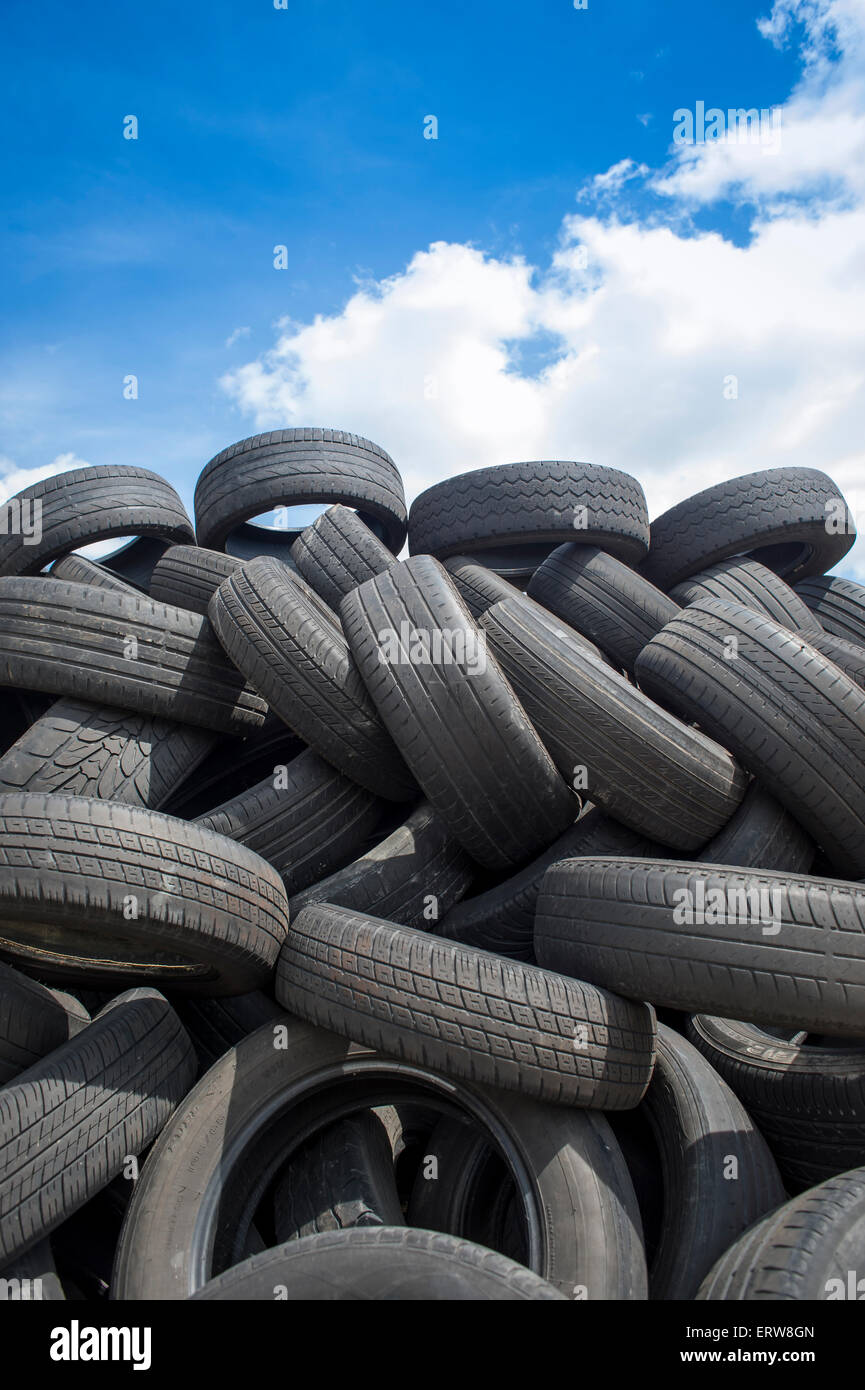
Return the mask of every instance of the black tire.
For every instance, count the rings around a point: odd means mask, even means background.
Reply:
[[[700,1288],[697,1297],[699,1301],[817,1301],[862,1298],[861,1270],[865,1264],[865,1169],[859,1168],[834,1178],[794,1198],[750,1229],[721,1257]]]
[[[56,1000],[60,1002],[67,1014],[69,1037],[74,1036],[91,1023],[91,1015],[83,1003],[75,996],[67,992],[54,988],[50,992]]]
[[[291,556],[301,575],[334,610],[338,609],[342,597],[364,582],[389,568],[394,562],[394,555],[353,510],[341,505],[330,508],[300,534],[291,549]]]
[[[7,527],[0,531],[0,575],[37,574],[52,560],[89,543],[122,536],[156,537],[167,543],[193,540],[192,524],[177,493],[166,480],[150,470],[123,465],[108,465],[74,469],[30,485],[3,506],[7,511],[24,499],[41,503],[41,535],[35,544],[24,544],[24,538]]]
[[[528,1230],[531,1268],[571,1297],[579,1285],[591,1300],[645,1298],[646,1275],[636,1200],[624,1161],[605,1117],[588,1111],[545,1105],[518,1094],[450,1080],[427,1068],[389,1058],[285,1015],[277,1033],[268,1025],[231,1050],[195,1087],[157,1143],[136,1183],[119,1241],[111,1287],[115,1300],[185,1299],[240,1258],[251,1222],[274,1176],[302,1143],[326,1123],[389,1098],[395,1104],[418,1101],[443,1113],[462,1114],[484,1128],[503,1155],[518,1188],[521,1216]]]
[[[392,1227],[405,1225],[396,1186],[393,1155],[387,1130],[371,1109],[343,1119],[317,1133],[292,1157],[274,1189],[274,1229],[277,1244],[329,1231],[362,1227]]]
[[[242,564],[242,560],[219,551],[205,549],[194,545],[173,546],[166,550],[154,568],[149,588],[150,595],[154,600],[188,610],[206,616],[210,599],[220,584]]]
[[[245,685],[243,678],[226,659],[207,622],[199,616],[140,596],[42,577],[0,578],[0,684],[21,686],[149,714],[220,731],[238,733],[263,724],[266,704]]]
[[[345,597],[340,610],[351,651],[383,721],[427,798],[451,834],[478,863],[495,868],[516,866],[550,843],[575,817],[574,801],[495,659],[485,649],[484,642],[448,574],[431,556],[419,556],[398,564]],[[427,660],[412,658],[415,633],[427,638]],[[393,634],[396,646],[387,653],[382,644],[382,634]],[[441,634],[441,653],[436,657],[435,634]],[[409,630],[413,636],[406,645],[402,635]]]
[[[730,479],[689,497],[651,522],[651,549],[640,571],[657,586],[668,590],[685,579],[728,557],[746,555],[784,576],[790,584],[832,568],[851,548],[856,538],[854,527],[837,533],[826,526],[835,506],[847,507],[835,484],[823,473],[812,469],[784,467],[766,470]]]
[[[815,1038],[812,1044],[800,1030],[788,1040],[771,1034],[752,1024],[698,1014],[688,1022],[687,1035],[741,1100],[762,1131],[791,1192],[803,1190],[865,1163],[865,1047],[839,1038]]]
[[[610,1110],[637,1106],[650,1080],[654,1055],[654,1016],[651,1010],[548,973],[340,907],[327,904],[309,906],[294,920],[278,961],[274,992],[280,1003],[300,1017],[391,1054],[433,1066],[448,1074],[525,1093],[548,1102]]]
[[[382,532],[382,538],[393,554],[400,550],[406,535],[406,511],[402,479],[392,459],[379,446],[355,434],[330,429],[298,428],[273,431],[245,439],[218,453],[205,467],[195,488],[196,531],[199,546],[241,554],[246,559],[266,552],[278,540],[286,550],[299,533],[273,532],[244,523],[279,506],[342,503],[355,508],[363,519]],[[233,548],[232,541],[240,541],[240,549]]]
[[[630,682],[594,656],[551,615],[521,599],[509,599],[492,606],[480,620],[495,653],[559,770],[570,780],[582,768],[587,778],[578,784],[601,809],[639,833],[680,850],[698,849],[727,822],[744,796],[747,778],[725,749],[657,706]]]
[[[721,866],[595,857],[561,862],[547,871],[537,903],[535,951],[542,966],[655,1005],[689,1012],[702,1011],[781,1027],[792,1026],[828,1034],[865,1036],[865,888],[849,882]]]
[[[209,617],[228,655],[281,718],[320,755],[346,775],[375,794],[392,800],[405,800],[417,794],[417,788],[377,714],[356,666],[337,618],[302,582],[298,583],[277,559],[262,557],[248,563],[221,585],[210,602]]]
[[[789,810],[830,858],[840,874],[853,879],[865,875],[865,693],[802,638],[745,608],[715,600],[702,600],[682,612],[640,654],[635,671],[642,688],[686,719],[695,719],[706,732],[724,744],[779,802]]]
[[[66,1041],[70,1035],[70,1021],[65,1006],[47,989],[0,961],[0,1086],[7,1084],[10,1080]]]
[[[473,617],[477,620],[490,606],[501,599],[519,594],[521,590],[507,580],[502,578],[492,570],[462,555],[456,555],[445,560],[444,565],[460,595]]]
[[[796,585],[796,592],[810,608],[826,632],[840,639],[865,646],[865,586],[854,581],[831,575],[805,579]]]
[[[479,1243],[525,1265],[529,1257],[523,1224],[519,1219],[516,1188],[501,1157],[481,1130],[458,1119],[447,1117],[439,1120],[424,1146],[423,1160],[415,1177],[406,1208],[406,1225],[440,1232]]]
[[[445,1235],[395,1226],[370,1230],[335,1231],[265,1251],[220,1276],[193,1297],[193,1301],[272,1301],[276,1295],[289,1301],[565,1301],[564,1295],[522,1266],[480,1246]]]
[[[46,1238],[33,1246],[0,1271],[0,1301],[64,1301],[66,1296],[56,1270],[50,1243]]]
[[[785,1200],[786,1194],[769,1147],[737,1096],[690,1043],[665,1025],[659,1023],[657,1059],[651,1083],[640,1110],[650,1129],[664,1197],[659,1242],[649,1261],[649,1297],[655,1300],[692,1300],[712,1265],[747,1228]]]
[[[308,749],[286,765],[276,787],[274,774],[198,819],[198,825],[238,841],[260,855],[280,873],[288,893],[298,893],[345,865],[369,840],[381,822],[384,803],[346,777]]]
[[[681,582],[671,590],[670,597],[683,607],[705,598],[715,598],[740,605],[773,620],[783,627],[803,635],[811,642],[822,630],[822,626],[793,588],[774,571],[752,559],[731,558],[722,561]]]
[[[534,574],[528,586],[528,595],[577,631],[591,639],[619,666],[631,672],[640,649],[678,612],[679,604],[614,556],[594,547],[570,542],[555,549]]]
[[[204,816],[248,790],[265,778],[273,778],[279,769],[285,768],[304,751],[305,746],[285,725],[277,715],[269,711],[263,724],[242,739],[232,738],[221,739],[195,770],[195,776],[185,779],[169,797],[161,809],[185,819],[195,819]]]
[[[0,754],[6,753],[29,728],[50,709],[54,701],[50,696],[33,691],[0,687]]]
[[[496,548],[505,553],[489,559],[489,567],[498,570],[510,559],[515,571],[523,572],[523,555],[530,574],[554,545],[574,539],[577,525],[582,543],[599,546],[633,564],[645,556],[649,540],[648,514],[642,487],[633,477],[615,469],[569,461],[531,461],[481,469],[446,479],[425,490],[412,503],[409,518],[409,543],[411,555],[430,554],[442,559],[458,554],[481,555]]]
[[[790,813],[763,789],[758,782],[752,781],[741,804],[722,830],[699,850],[699,862],[704,863],[764,869],[803,874],[810,872],[816,853],[815,844]],[[645,853],[640,857],[663,857],[652,853]]]
[[[437,922],[467,890],[476,875],[476,867],[456,841],[451,838],[441,820],[427,802],[422,802],[402,825],[353,862],[293,895],[289,904],[291,921],[309,904],[329,903],[387,919],[400,925],[435,931]]]
[[[0,794],[25,791],[58,792],[159,808],[181,781],[202,761],[216,740],[209,732],[146,715],[140,715],[69,699],[54,702],[49,711],[33,724],[0,759]]]
[[[861,687],[865,687],[865,647],[855,643],[838,638],[826,632],[810,634],[807,639],[813,647],[842,670],[854,683]]]
[[[248,992],[269,979],[288,924],[287,900],[280,876],[264,860],[236,842],[158,812],[111,802],[49,794],[11,794],[0,797],[0,861],[7,867],[0,881],[0,956],[49,981],[78,983],[98,990],[138,983],[157,984],[171,990],[217,995]]]
[[[156,990],[139,989],[118,996],[81,1032],[0,1090],[0,1263],[11,1261],[44,1238],[120,1173],[126,1156],[140,1154],[154,1140],[194,1081],[195,1063],[193,1048],[172,1008]]]
[[[589,807],[580,818],[537,858],[518,873],[492,888],[457,903],[442,920],[439,933],[442,937],[472,947],[530,963],[534,961],[534,921],[537,898],[543,876],[549,866],[561,859],[598,854],[642,857],[659,853],[659,848],[619,823],[604,816],[596,807]]]
[[[179,998],[174,1002],[177,1013],[193,1044],[199,1063],[199,1070],[202,1075],[229,1051],[251,1033],[265,1025],[284,1019],[284,1011],[264,990],[256,990],[245,994],[220,998],[194,997]]]
[[[50,569],[50,576],[57,579],[134,594],[139,592],[136,588],[100,563],[94,562],[81,555],[73,553],[64,556],[54,562]]]

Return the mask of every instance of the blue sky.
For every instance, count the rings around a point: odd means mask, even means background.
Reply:
[[[596,321],[603,304],[564,284],[563,247],[598,235],[592,295],[632,294],[618,331],[644,336],[645,361],[656,362],[660,339],[673,337],[668,390],[694,391],[672,321],[662,332],[639,296],[661,255],[659,234],[707,248],[701,275],[708,300],[755,240],[777,234],[779,220],[796,231],[859,208],[853,193],[824,190],[839,170],[803,171],[794,151],[788,186],[760,186],[760,179],[707,172],[700,187],[671,156],[672,111],[681,106],[771,106],[805,101],[804,122],[828,84],[843,93],[850,122],[858,122],[858,50],[839,62],[837,33],[826,42],[826,21],[853,24],[850,0],[777,0],[774,37],[757,27],[772,7],[733,0],[715,8],[591,0],[583,12],[567,0],[412,6],[390,0],[291,0],[279,11],[270,0],[119,6],[6,1],[0,98],[5,132],[3,286],[6,309],[0,352],[0,449],[9,478],[62,461],[141,463],[166,474],[189,502],[196,475],[212,454],[237,438],[280,423],[330,425],[371,434],[405,466],[409,491],[461,466],[508,460],[508,439],[495,436],[500,387],[516,417],[512,447],[623,464],[640,432],[621,434],[613,416],[586,424],[537,407],[538,374],[583,361],[582,376],[564,394],[578,402],[600,360],[628,397],[635,367],[616,360]],[[712,469],[737,473],[741,451],[714,399],[707,426],[712,462],[688,462],[697,418],[670,404],[660,441],[657,403],[648,413],[652,448],[629,465],[656,477],[659,505]],[[445,380],[442,358],[477,364],[478,419],[464,431],[465,403],[438,390],[397,402],[388,362],[411,353],[428,330],[440,356],[421,376]],[[778,395],[770,355],[784,328],[772,320],[746,369],[768,409]],[[466,301],[515,294],[513,310],[494,323],[458,311],[462,285]],[[591,181],[627,159],[638,173],[602,195]],[[352,327],[352,309],[391,316],[366,339]],[[650,252],[651,267],[615,236],[629,229]],[[483,367],[486,353],[501,355],[492,400]],[[123,378],[139,377],[139,399],[123,400]],[[288,270],[273,269],[275,244],[288,246]],[[139,120],[138,140],[123,140],[123,117]],[[427,114],[439,119],[438,140],[422,138]],[[690,315],[699,319],[699,288],[690,288]],[[457,305],[443,331],[440,303]],[[665,170],[676,189],[658,191]],[[825,381],[812,408],[825,408]]]

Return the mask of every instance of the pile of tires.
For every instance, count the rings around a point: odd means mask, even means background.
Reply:
[[[192,523],[172,487],[147,469],[87,468],[56,476],[6,505],[41,517],[37,532],[0,538],[0,1297],[139,1300],[714,1300],[858,1297],[865,1245],[865,588],[830,574],[856,539],[845,502],[830,479],[811,469],[775,469],[716,485],[650,523],[640,483],[618,470],[558,460],[489,467],[434,485],[407,507],[397,465],[376,443],[332,429],[288,429],[248,438],[217,455],[200,474]],[[125,543],[98,563],[79,551],[115,536]],[[291,526],[291,508],[322,507],[313,525]]]

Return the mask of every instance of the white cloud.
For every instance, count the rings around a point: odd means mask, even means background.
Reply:
[[[742,145],[675,149],[667,168],[647,181],[661,189],[666,217],[627,214],[616,196],[647,172],[627,157],[594,180],[595,212],[567,215],[553,263],[543,268],[441,241],[415,254],[405,269],[383,281],[359,286],[340,313],[306,324],[282,323],[274,348],[223,377],[221,386],[260,429],[293,424],[324,424],[368,434],[391,452],[403,472],[409,497],[438,479],[474,467],[536,457],[581,458],[630,470],[643,482],[653,515],[687,494],[723,478],[769,466],[800,465],[822,468],[865,503],[865,158],[857,170],[850,164],[865,137],[865,15],[858,0],[779,0],[762,30],[772,42],[804,41],[804,75],[783,110],[783,146],[774,157]],[[688,210],[723,195],[750,199],[755,208],[748,246],[688,227]],[[521,375],[513,348],[538,335],[561,342],[560,352],[536,375]],[[859,542],[846,568],[865,576],[865,542]],[[739,398],[725,399],[724,385],[735,376]]]
[[[235,328],[225,341],[225,349],[231,348],[238,340],[251,336],[251,327],[247,326],[243,326]]]
[[[20,467],[7,457],[0,455],[0,504],[38,482],[70,469],[90,466],[86,461],[79,458],[72,452],[66,452],[58,455],[49,463],[28,469]]]

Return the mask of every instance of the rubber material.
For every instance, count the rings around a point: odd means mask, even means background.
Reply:
[[[210,599],[221,583],[242,564],[241,560],[218,551],[191,545],[187,546],[173,546],[167,549],[154,568],[149,588],[150,596],[157,601],[179,607],[206,616]]]
[[[831,575],[807,579],[797,584],[796,591],[813,612],[825,630],[835,637],[865,646],[865,586],[854,581]]]
[[[70,1035],[70,1022],[64,1005],[47,989],[0,961],[0,1087],[67,1040]]]
[[[394,555],[353,510],[337,504],[330,508],[302,532],[292,546],[291,555],[301,575],[334,610],[338,609],[342,597],[360,584],[389,568],[394,562]]]
[[[684,607],[704,598],[715,598],[740,605],[769,618],[792,631],[800,633],[810,641],[822,631],[822,626],[793,588],[774,571],[753,560],[730,557],[678,584],[669,595]]]
[[[393,1152],[387,1130],[372,1110],[365,1110],[329,1126],[310,1139],[291,1159],[274,1192],[274,1228],[277,1244],[328,1231],[376,1226],[389,1227],[405,1225],[395,1181]]]

